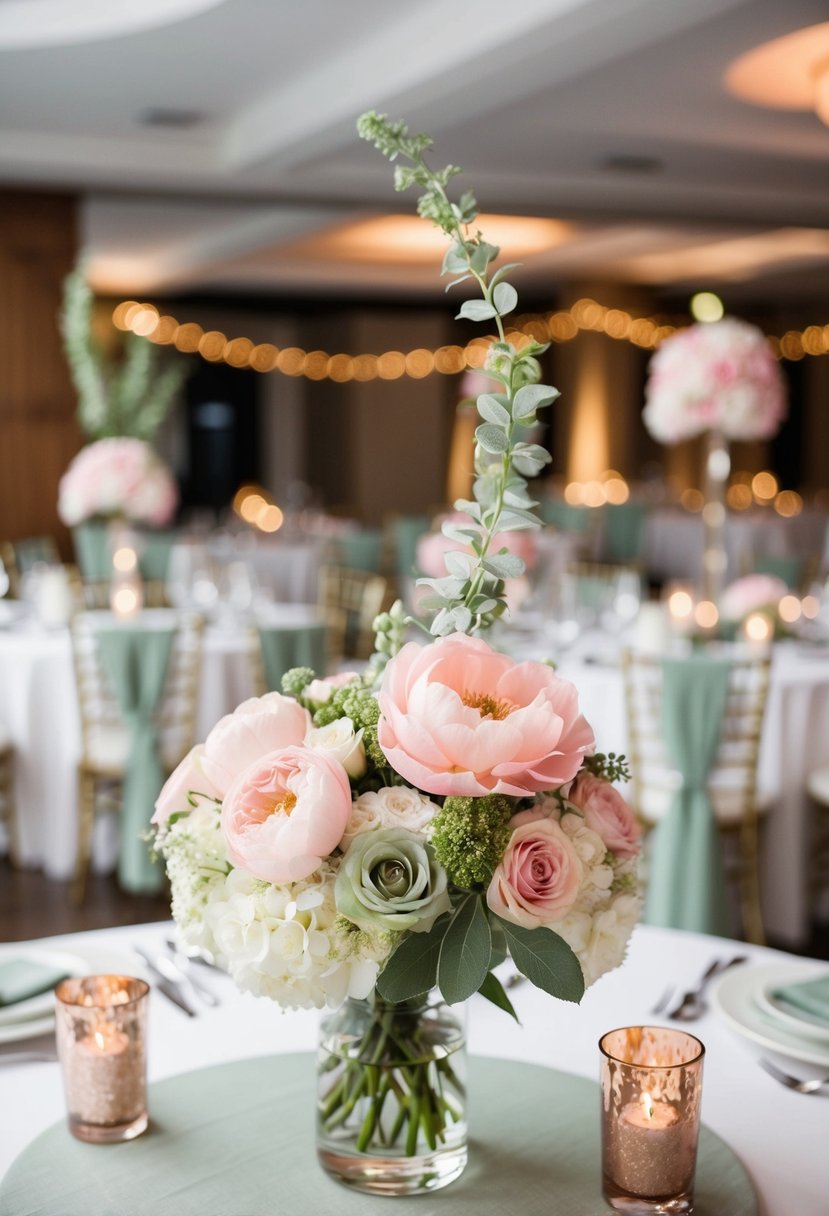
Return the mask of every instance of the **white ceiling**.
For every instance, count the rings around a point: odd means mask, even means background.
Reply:
[[[567,279],[612,279],[663,286],[721,285],[735,296],[781,292],[804,299],[824,299],[829,250],[829,131],[812,112],[762,110],[727,95],[721,81],[729,62],[754,45],[826,19],[825,0],[526,0],[517,6],[494,0],[222,0],[148,30],[92,38],[67,44],[10,49],[14,0],[0,0],[0,183],[77,189],[83,196],[84,240],[98,289],[129,294],[202,290],[440,293],[433,256],[403,257],[379,243],[380,258],[355,255],[352,225],[384,212],[413,210],[413,199],[393,195],[389,165],[356,138],[354,120],[365,108],[379,109],[435,135],[435,163],[460,162],[486,211],[551,217],[567,222],[550,244],[525,259],[524,281],[540,293]],[[189,128],[148,127],[142,116],[159,109],[200,116]],[[69,0],[27,0],[44,14]],[[101,0],[72,0],[77,17]]]

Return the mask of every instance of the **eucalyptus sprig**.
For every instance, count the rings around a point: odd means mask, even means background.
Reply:
[[[108,360],[95,342],[91,334],[92,292],[86,281],[84,270],[80,265],[64,280],[63,305],[60,322],[68,364],[78,396],[78,421],[83,431],[93,440],[118,435],[150,440],[161,424],[187,373],[187,363],[182,359],[170,362],[159,371],[160,351],[149,342],[132,334],[126,335],[123,360]]]
[[[489,349],[483,372],[504,387],[502,392],[480,394],[476,404],[483,423],[476,428],[474,498],[457,500],[454,508],[469,517],[469,523],[445,522],[442,529],[445,536],[472,549],[472,553],[450,552],[445,557],[447,577],[419,580],[434,592],[422,605],[437,612],[430,626],[433,635],[476,632],[492,624],[506,609],[504,580],[524,573],[524,562],[504,548],[493,554],[492,543],[496,533],[540,527],[541,522],[533,509],[537,504],[529,495],[526,479],[537,475],[551,459],[544,447],[519,440],[518,429],[536,424],[538,410],[551,404],[559,394],[555,388],[540,383],[541,371],[537,358],[547,347],[532,339],[519,350],[506,339],[503,318],[515,309],[519,295],[505,277],[517,262],[491,269],[500,252],[473,226],[479,212],[473,192],[464,191],[456,203],[450,200],[446,187],[461,169],[451,164],[440,170],[432,170],[423,158],[433,141],[425,134],[409,135],[406,124],[369,111],[358,120],[357,131],[391,161],[402,157],[410,163],[395,166],[394,186],[398,192],[417,185],[423,191],[417,203],[418,213],[444,231],[451,241],[443,260],[442,274],[452,277],[446,289],[471,280],[479,286],[482,297],[464,301],[457,316],[468,320],[495,323],[499,335]]]

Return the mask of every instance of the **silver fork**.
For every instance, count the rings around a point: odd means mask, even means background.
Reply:
[[[800,1079],[782,1070],[766,1058],[760,1058],[758,1062],[763,1069],[772,1077],[785,1086],[797,1092],[805,1094],[814,1094],[829,1087],[829,1077],[806,1080]]]

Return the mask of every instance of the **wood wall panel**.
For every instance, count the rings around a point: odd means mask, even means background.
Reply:
[[[76,396],[70,380],[58,327],[63,278],[72,268],[77,253],[76,202],[73,196],[16,191],[0,191],[0,539],[18,539],[32,535],[55,534],[65,550],[68,539],[58,520],[56,508],[58,479],[82,441],[75,422]]]

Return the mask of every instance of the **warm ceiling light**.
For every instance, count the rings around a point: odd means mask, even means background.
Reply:
[[[731,93],[745,101],[773,108],[800,110],[814,109],[823,122],[829,125],[829,21],[791,33],[764,44],[742,55],[729,66],[724,79],[725,86]]]

